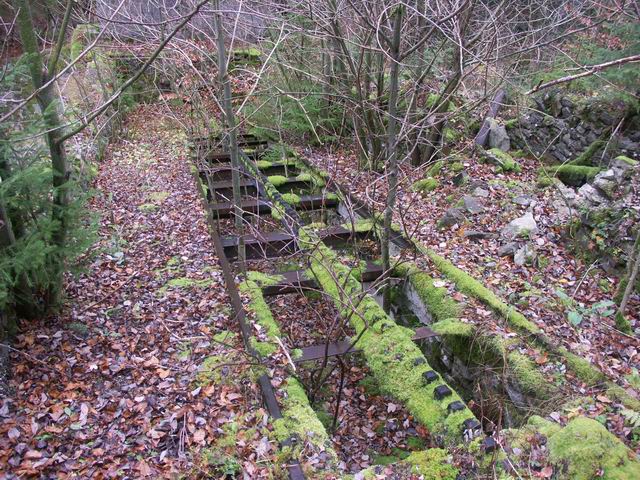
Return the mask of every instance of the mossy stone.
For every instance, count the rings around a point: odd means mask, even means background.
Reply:
[[[597,421],[584,417],[580,417],[573,420],[564,428],[550,437],[548,443],[550,460],[565,473],[562,477],[574,480],[589,480],[597,477],[605,479],[635,479],[640,478],[640,464],[633,453],[619,440]]]
[[[416,182],[412,185],[412,189],[417,192],[423,193],[428,193],[434,190],[438,187],[439,183],[435,178],[429,177],[430,178],[423,179]]]

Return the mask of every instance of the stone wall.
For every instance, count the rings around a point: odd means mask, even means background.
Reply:
[[[574,160],[600,139],[606,140],[593,150],[591,160],[594,165],[608,165],[610,160],[619,155],[625,155],[634,159],[640,159],[640,115],[627,116],[614,140],[604,147],[611,135],[627,112],[627,105],[622,101],[612,102],[573,98],[558,91],[551,91],[534,99],[535,104],[528,113],[515,121],[507,122],[508,132],[512,141],[517,147],[526,151],[530,149],[535,155],[542,155],[554,163],[562,163]]]

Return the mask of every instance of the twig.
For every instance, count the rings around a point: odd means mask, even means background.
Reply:
[[[127,284],[140,273],[136,271],[126,280],[112,291],[104,295],[103,297],[87,306],[79,313],[82,314],[97,305],[103,302],[112,295],[118,291]]]
[[[62,373],[52,367],[45,362],[36,358],[29,354],[21,350],[15,348],[9,345],[4,343],[0,343],[0,346],[8,349],[12,351],[20,354],[24,356],[28,359],[45,367],[48,369],[57,373]]]

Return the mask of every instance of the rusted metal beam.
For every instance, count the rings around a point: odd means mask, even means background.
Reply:
[[[352,340],[345,340],[333,343],[316,345],[302,348],[302,355],[293,362],[298,363],[322,359],[326,356],[331,357],[360,352],[360,350],[352,345]],[[436,332],[427,327],[419,327],[412,338],[413,342],[439,336]]]

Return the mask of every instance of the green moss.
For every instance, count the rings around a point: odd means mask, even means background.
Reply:
[[[606,392],[609,397],[618,401],[623,404],[626,408],[640,412],[640,402],[637,398],[633,397],[625,390],[621,387],[617,385],[613,385],[608,388]]]
[[[532,426],[539,432],[548,437],[560,431],[562,427],[558,424],[536,415],[533,415],[528,419],[527,424]]]
[[[273,186],[278,187],[282,186],[283,185],[288,181],[287,177],[280,175],[274,175],[267,177],[267,179]]]
[[[277,347],[277,342],[276,337],[282,336],[278,325],[274,318],[270,309],[265,301],[260,286],[254,281],[250,280],[246,280],[239,285],[239,290],[248,296],[249,300],[245,307],[248,311],[252,313],[255,321],[263,330],[269,341],[267,342],[252,341],[252,344],[260,354],[266,353],[267,356],[274,352]],[[261,343],[272,344],[273,348],[266,347],[258,344]]]
[[[634,167],[638,165],[640,163],[639,162],[628,157],[623,155],[622,155],[615,157],[615,160],[622,161],[628,164],[629,166]]]
[[[507,120],[504,123],[504,125],[506,129],[512,129],[518,126],[519,124],[519,120],[518,118],[515,118]]]
[[[473,297],[477,298],[503,316],[514,329],[533,334],[541,333],[541,330],[533,323],[529,321],[521,314],[498,298],[493,292],[484,286],[477,280],[465,272],[456,267],[450,262],[433,251],[420,245],[419,248],[428,255],[438,269],[451,280],[455,282],[458,289],[462,292]]]
[[[263,170],[271,167],[273,164],[272,162],[265,160],[259,160],[255,162],[258,169]]]
[[[606,145],[606,141],[602,138],[595,140],[592,144],[573,160],[567,163],[568,165],[583,166],[592,166],[592,158],[599,149]]]
[[[246,275],[247,279],[252,281],[259,285],[262,289],[267,286],[275,285],[283,281],[284,277],[281,275],[271,275],[256,271],[248,271]]]
[[[358,335],[362,332],[358,345],[362,350],[368,365],[383,392],[392,396],[405,404],[413,416],[433,433],[442,433],[450,442],[459,441],[462,433],[462,422],[468,418],[475,418],[468,409],[448,415],[447,407],[450,402],[461,399],[456,393],[442,400],[436,400],[433,393],[438,381],[424,386],[422,374],[431,368],[426,361],[418,366],[414,363],[416,358],[424,358],[421,351],[412,340],[413,331],[397,325],[385,313],[372,296],[363,293],[362,285],[350,274],[351,269],[339,263],[337,257],[333,251],[317,240],[313,233],[303,229],[302,244],[311,250],[311,269],[318,282],[326,293],[330,295],[341,314],[347,317]]]
[[[444,165],[444,161],[440,160],[434,163],[434,164],[430,166],[426,172],[426,177],[437,177],[440,173]]]
[[[453,318],[458,318],[461,310],[459,304],[449,296],[446,288],[439,287],[435,287],[433,278],[415,267],[408,264],[404,264],[395,269],[397,274],[400,274],[405,277],[418,295],[430,314],[438,321]]]
[[[310,182],[317,187],[325,186],[326,182],[322,176],[309,171],[301,173],[295,177],[297,181],[306,182]]]
[[[414,452],[404,461],[412,465],[412,472],[419,475],[422,475],[425,480],[456,480],[459,471],[450,463],[451,459],[446,450],[434,448],[424,451]]]
[[[286,194],[282,194],[282,199],[286,202],[292,205],[299,204],[300,202],[300,196],[294,193],[284,193]]]
[[[632,330],[631,325],[628,319],[619,311],[615,313],[615,324],[617,329],[623,332],[630,334],[632,333]]]
[[[138,206],[138,210],[139,210],[144,213],[150,213],[155,211],[159,209],[158,205],[151,203],[146,203]]]
[[[423,193],[427,193],[432,191],[436,189],[440,183],[434,178],[428,177],[430,178],[423,179],[416,182],[412,185],[412,189],[417,192]]]
[[[356,233],[365,233],[370,231],[374,229],[376,224],[373,219],[361,219],[355,221],[352,223],[347,223],[341,224],[341,228],[342,227]]]
[[[507,172],[511,171],[520,172],[521,168],[511,155],[497,148],[493,148],[488,150],[482,154],[482,158],[498,165],[502,171]]]
[[[185,277],[180,277],[169,280],[163,287],[159,289],[159,293],[162,295],[166,294],[167,290],[172,289],[179,289],[202,288],[210,286],[214,282],[210,279],[197,280]]]
[[[286,382],[284,389],[286,396],[282,401],[282,412],[283,418],[274,421],[274,430],[275,436],[280,442],[292,437],[326,451],[330,459],[335,460],[337,457],[330,445],[329,437],[324,427],[311,407],[303,388],[297,380],[290,378]]]
[[[150,193],[147,197],[149,201],[156,203],[160,203],[170,196],[170,192],[162,191],[157,191],[159,192],[154,192]]]
[[[594,179],[597,174],[601,171],[601,167],[593,167],[567,164],[554,167],[551,167],[550,174],[556,176],[564,183],[571,186],[578,187]]]
[[[452,318],[436,322],[431,325],[432,330],[442,336],[460,336],[470,338],[475,332],[473,325],[466,323],[460,321]]]
[[[596,421],[585,417],[580,417],[573,420],[564,428],[550,437],[548,443],[550,460],[564,473],[563,478],[569,478],[573,480],[589,480],[597,477],[607,479],[629,479],[640,478],[640,463],[634,458],[634,454],[619,440]]]
[[[452,128],[445,128],[444,130],[443,139],[445,143],[453,143],[460,139],[461,138],[461,134],[454,129]]]
[[[571,370],[575,373],[577,377],[588,385],[593,386],[605,381],[605,376],[587,360],[572,353],[563,347],[559,347],[557,350],[560,355],[565,358],[567,364]]]
[[[273,343],[267,342],[263,342],[259,341],[256,337],[251,337],[249,341],[251,346],[261,357],[266,358],[274,353],[278,350],[278,346]]]
[[[516,352],[511,352],[508,356],[508,363],[510,371],[514,378],[522,389],[528,394],[532,394],[544,399],[549,398],[549,393],[548,382],[533,362],[526,356]]]
[[[454,162],[450,164],[449,168],[452,172],[457,173],[458,173],[464,170],[464,166],[462,162]]]

